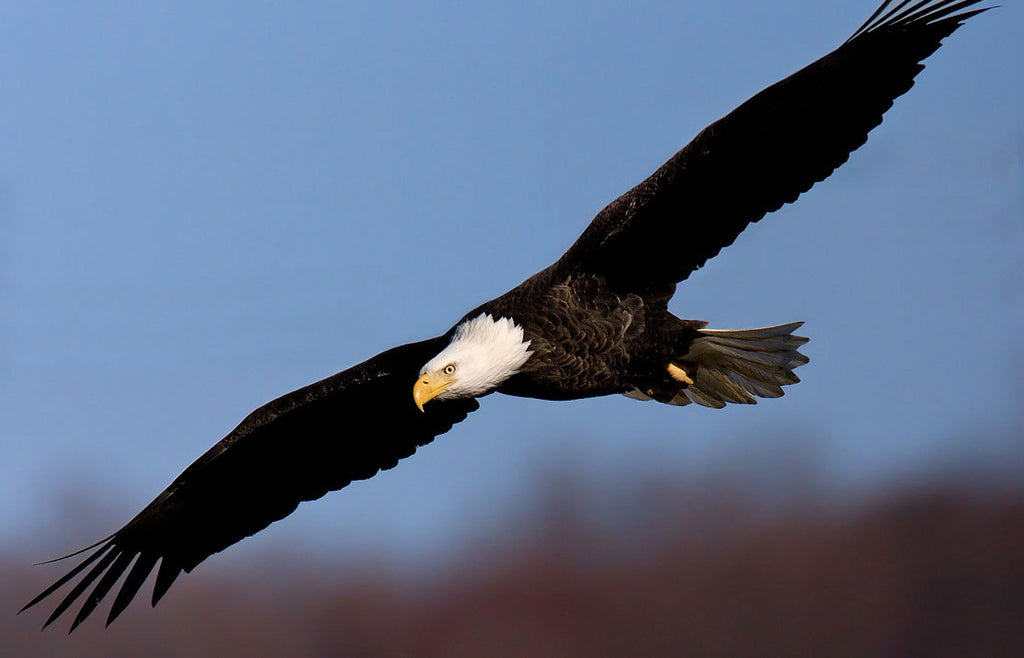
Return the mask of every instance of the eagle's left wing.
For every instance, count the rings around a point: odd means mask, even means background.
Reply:
[[[95,608],[127,570],[126,577],[111,606],[108,624],[128,605],[155,566],[160,563],[152,598],[154,606],[182,571],[190,571],[209,556],[287,516],[300,504],[391,467],[459,422],[480,405],[473,399],[435,402],[424,413],[416,408],[411,392],[420,367],[447,344],[447,336],[394,348],[347,370],[276,399],[251,413],[241,424],[188,467],[161,494],[115,534],[73,555],[96,549],[78,565],[26,605],[22,611],[38,603],[84,572],[47,620],[44,627],[60,616],[92,586],[70,628],[74,630]]]
[[[970,9],[981,0],[887,0],[870,19],[839,48],[787,78],[763,90],[697,135],[690,143],[645,180],[603,209],[569,250],[551,267],[563,277],[579,273],[602,275],[614,288],[636,291],[662,289],[684,279],[730,243],[751,223],[795,200],[817,182],[824,180],[858,148],[897,98],[911,88],[924,60],[964,21],[986,9]]]

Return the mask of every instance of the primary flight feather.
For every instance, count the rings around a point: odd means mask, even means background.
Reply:
[[[706,129],[648,178],[603,209],[560,260],[503,295],[472,310],[441,336],[387,351],[345,371],[288,394],[259,408],[177,477],[163,492],[115,534],[73,555],[94,551],[73,569],[23,607],[24,611],[73,582],[43,626],[48,625],[81,600],[71,630],[86,619],[124,576],[107,617],[108,625],[130,603],[154,568],[158,569],[151,601],[155,605],[182,571],[188,572],[210,556],[293,512],[297,505],[391,467],[480,407],[476,398],[493,392],[555,400],[619,394],[681,406],[692,403],[716,408],[783,395],[783,386],[799,381],[793,370],[808,361],[797,349],[808,340],[794,334],[800,323],[744,330],[707,330],[706,322],[678,319],[666,307],[678,284],[734,240],[747,225],[790,202],[835,171],[863,143],[895,99],[911,88],[924,60],[967,19],[988,8],[972,8],[981,0],[887,0],[844,44],[826,56],[758,94]]]

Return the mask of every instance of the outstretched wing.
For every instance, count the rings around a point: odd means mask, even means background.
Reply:
[[[182,472],[167,489],[118,532],[79,553],[96,548],[87,558],[24,607],[33,606],[84,572],[47,620],[44,628],[62,614],[92,586],[71,626],[73,631],[111,590],[123,573],[129,571],[115,598],[107,620],[107,625],[123,611],[159,561],[152,601],[154,606],[182,571],[188,572],[209,556],[287,516],[300,504],[391,467],[452,427],[480,405],[472,399],[437,402],[421,413],[413,403],[412,388],[420,366],[444,347],[446,336],[391,349],[357,366],[276,399],[251,413],[239,426]]]
[[[707,128],[647,179],[603,209],[553,268],[566,275],[579,272],[602,275],[614,286],[630,290],[659,289],[682,280],[731,243],[748,224],[794,200],[815,183],[825,179],[863,143],[896,98],[910,89],[922,63],[962,22],[988,8],[967,10],[981,0],[905,0],[890,8],[889,0],[837,50],[759,93]]]

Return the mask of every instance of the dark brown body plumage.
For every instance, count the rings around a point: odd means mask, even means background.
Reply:
[[[596,275],[576,275],[559,279],[557,268],[553,267],[536,274],[511,292],[474,310],[466,318],[485,312],[495,317],[509,317],[521,325],[534,353],[519,373],[499,387],[498,391],[507,394],[553,400],[564,400],[623,393],[635,388],[642,390],[668,388],[678,390],[665,371],[666,364],[685,355],[703,322],[681,320],[668,312],[667,303],[676,286],[672,285],[659,291],[621,292],[612,289],[604,277]]]

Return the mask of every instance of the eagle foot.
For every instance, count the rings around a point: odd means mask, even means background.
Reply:
[[[688,386],[693,386],[694,382],[690,375],[687,371],[673,363],[668,363],[667,370],[671,378],[676,381],[684,384]]]

